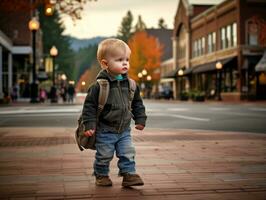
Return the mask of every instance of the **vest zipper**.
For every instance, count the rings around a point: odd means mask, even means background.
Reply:
[[[124,105],[125,105],[123,97],[121,87],[120,82],[118,79],[118,83],[117,86],[118,84],[118,89],[120,96],[123,107],[124,109]],[[122,112],[120,123],[118,131],[118,133],[120,133],[122,126],[123,122],[124,112]]]

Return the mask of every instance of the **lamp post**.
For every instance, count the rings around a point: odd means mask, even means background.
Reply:
[[[30,102],[33,103],[37,103],[38,101],[38,85],[36,81],[36,33],[38,30],[40,26],[39,22],[36,17],[33,17],[29,22],[28,26],[29,28],[32,33],[32,56],[33,60],[32,65],[32,76],[31,93],[31,98]]]
[[[145,77],[146,77],[148,73],[146,69],[144,69],[141,71],[142,77],[142,79],[141,88],[143,92],[143,96],[146,97],[147,96],[146,91],[146,86],[147,88]]]
[[[179,97],[181,101],[182,99],[182,94],[183,86],[182,88],[183,80],[184,70],[183,69],[179,69],[178,71],[178,75],[180,78],[180,82],[179,86],[180,84],[179,91]]]
[[[223,64],[221,62],[217,62],[216,64],[217,74],[217,85],[218,83],[217,88],[217,100],[221,101],[222,100],[221,95],[221,77],[222,79],[221,75],[221,71],[223,67]]]
[[[52,78],[52,84],[53,82],[50,93],[51,95],[51,103],[57,103],[58,101],[57,94],[57,90],[55,82],[55,58],[58,54],[58,51],[56,47],[55,46],[52,46],[51,50],[50,48],[50,55],[51,55],[53,59],[53,63],[52,67],[53,65]]]

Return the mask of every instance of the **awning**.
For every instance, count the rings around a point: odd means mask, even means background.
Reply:
[[[216,64],[217,62],[221,62],[223,66],[224,67],[236,58],[237,57],[232,57],[225,59],[221,60],[217,60],[217,61],[204,64],[194,67],[195,68],[191,71],[194,73],[201,73],[205,72],[214,71],[216,70]]]
[[[174,69],[176,70],[173,70],[169,72],[162,76],[162,78],[175,78],[177,75],[178,69]]]
[[[178,78],[178,71],[182,69],[183,71],[183,75],[181,76],[185,76],[188,75],[192,73],[192,69],[191,68],[187,68],[183,67],[182,68],[178,68],[165,74],[165,75],[161,77],[163,78]]]
[[[255,71],[258,72],[266,72],[266,51],[265,51],[262,58],[261,59],[257,64],[255,67]]]
[[[184,71],[183,75],[185,76],[191,74],[192,72],[192,68],[186,68]]]

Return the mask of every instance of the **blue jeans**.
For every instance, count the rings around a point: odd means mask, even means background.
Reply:
[[[128,173],[135,174],[135,148],[133,144],[131,139],[130,128],[127,129],[127,130],[119,134],[117,133],[104,131],[96,133],[96,150],[94,166],[94,175],[108,176],[109,172],[109,166],[115,151],[117,158],[119,158],[117,165],[119,169],[119,174]]]

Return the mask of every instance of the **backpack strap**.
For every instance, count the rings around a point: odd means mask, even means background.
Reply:
[[[130,111],[131,109],[131,105],[134,98],[134,96],[136,88],[136,83],[133,79],[129,78],[128,81],[129,79],[129,91],[130,89],[129,93],[130,92],[129,101]]]
[[[110,89],[110,86],[108,80],[104,79],[97,79],[97,83],[98,82],[100,87],[98,101],[98,109],[97,114],[99,117],[99,115],[102,111],[107,101]]]

